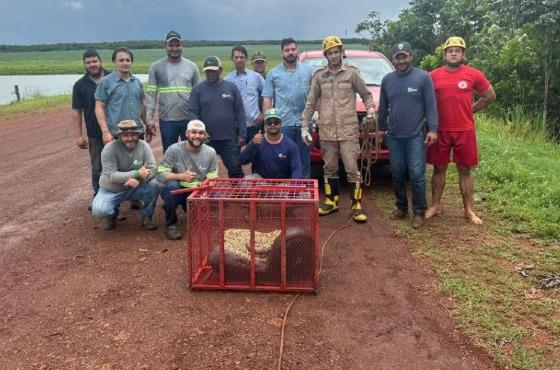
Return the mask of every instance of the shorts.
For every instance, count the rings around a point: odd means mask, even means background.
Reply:
[[[476,130],[460,131],[437,131],[438,137],[437,142],[427,147],[427,163],[438,166],[443,166],[453,162],[458,166],[463,167],[475,167],[478,163],[478,158],[476,136]]]

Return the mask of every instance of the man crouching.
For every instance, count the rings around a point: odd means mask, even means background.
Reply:
[[[101,154],[102,172],[100,179],[100,188],[92,203],[92,215],[102,218],[104,230],[110,230],[116,228],[116,220],[120,204],[124,201],[130,200],[137,201],[141,204],[140,213],[142,214],[141,225],[148,230],[153,230],[157,228],[152,221],[155,203],[160,187],[155,178],[156,166],[154,157],[150,146],[143,140],[139,139],[141,131],[134,120],[125,120],[118,123],[118,140],[111,141],[103,149]]]
[[[161,196],[164,201],[166,223],[165,236],[172,241],[181,239],[182,235],[177,226],[177,219],[176,208],[180,205],[186,206],[187,193],[174,195],[170,192],[183,188],[192,188],[200,185],[203,180],[218,177],[217,162],[217,155],[215,149],[203,143],[208,137],[204,123],[199,120],[191,120],[187,126],[186,134],[187,140],[171,145],[164,154],[164,158],[158,168],[159,181],[165,184],[161,192]]]

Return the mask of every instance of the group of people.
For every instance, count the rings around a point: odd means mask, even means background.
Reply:
[[[375,114],[373,97],[356,68],[343,62],[344,46],[337,36],[328,36],[323,42],[323,51],[328,65],[315,71],[309,65],[298,62],[299,51],[295,39],[286,37],[281,43],[282,63],[266,72],[266,55],[259,51],[251,57],[253,70],[247,69],[248,51],[240,44],[232,48],[231,57],[235,69],[224,78],[222,62],[217,56],[206,57],[203,67],[206,79],[201,81],[198,66],[182,56],[183,43],[179,33],[170,30],[164,38],[166,56],[150,66],[148,84],[145,92],[138,78],[130,72],[134,54],[126,47],[115,48],[112,55],[114,71],[110,73],[104,68],[98,51],[90,49],[82,54],[86,74],[74,84],[72,103],[76,143],[82,149],[89,148],[94,196],[91,207],[93,215],[102,218],[104,230],[115,228],[121,202],[129,200],[141,213],[141,225],[148,230],[157,229],[152,219],[158,195],[162,197],[166,223],[165,234],[171,240],[181,239],[176,210],[179,205],[185,206],[186,193],[173,195],[174,190],[197,187],[203,180],[218,177],[218,154],[232,179],[243,177],[242,165],[251,163],[252,177],[273,178],[310,178],[311,118],[318,112],[317,126],[320,131],[325,179],[325,202],[319,208],[319,215],[327,215],[339,210],[338,162],[342,158],[350,187],[353,220],[366,223],[367,216],[362,206],[361,174],[357,166],[360,129],[355,109],[357,93],[366,106],[368,119],[373,119]],[[405,183],[408,176],[413,189],[413,226],[420,227],[424,220],[438,213],[450,151],[458,167],[465,206],[465,216],[475,223],[480,221],[472,209],[472,177],[470,170],[476,163],[476,143],[472,114],[490,103],[495,97],[492,87],[481,72],[463,65],[466,47],[461,38],[451,38],[444,47],[445,66],[429,74],[411,66],[412,50],[406,41],[397,45],[391,58],[397,70],[383,78],[379,108],[380,123],[387,131],[397,208],[392,214],[392,218],[404,218],[408,211]],[[428,162],[434,164],[433,187],[433,206],[427,212],[424,173],[426,162],[425,144],[428,144]],[[150,144],[158,126],[160,130],[164,155],[163,160],[157,165]],[[479,92],[481,97],[471,108],[473,91]],[[82,119],[88,132],[82,133]],[[428,134],[423,128],[427,120]]]

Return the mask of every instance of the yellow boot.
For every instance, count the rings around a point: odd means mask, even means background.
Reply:
[[[326,198],[324,204],[320,206],[319,211],[319,215],[322,216],[330,214],[339,210],[339,183],[338,178],[333,178],[329,179],[325,178],[325,192]]]
[[[352,203],[352,216],[354,221],[359,223],[363,223],[367,222],[367,216],[362,208],[361,204],[362,194],[362,189],[359,182],[349,182],[350,187]]]

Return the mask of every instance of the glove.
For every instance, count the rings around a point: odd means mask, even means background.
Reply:
[[[312,143],[312,137],[309,133],[308,129],[302,127],[301,130],[301,137],[303,141],[306,145],[311,145]]]

